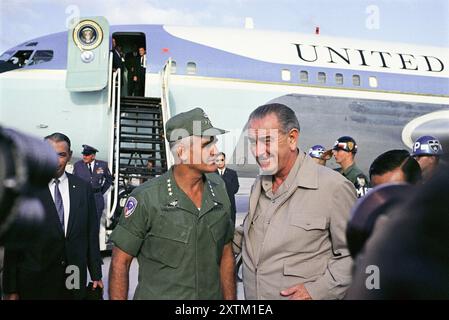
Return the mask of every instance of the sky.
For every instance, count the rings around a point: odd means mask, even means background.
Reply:
[[[0,52],[28,40],[44,35],[67,30],[68,21],[74,16],[84,17],[101,15],[106,17],[110,24],[163,24],[187,26],[222,27],[243,28],[247,17],[252,18],[255,29],[313,33],[318,25],[322,35],[370,40],[412,43],[422,45],[449,47],[449,0],[196,0],[107,0],[0,0]]]

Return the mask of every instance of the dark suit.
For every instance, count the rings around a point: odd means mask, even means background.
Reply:
[[[97,207],[98,220],[100,221],[104,207],[104,201],[103,194],[108,190],[112,183],[113,178],[105,161],[96,160],[92,172],[90,172],[86,164],[81,160],[75,163],[74,168],[73,174],[79,177],[85,181],[91,184],[95,197],[96,209]]]
[[[101,260],[99,248],[99,231],[94,199],[91,188],[87,183],[71,174],[67,174],[69,186],[70,208],[66,237],[61,226],[54,202],[48,187],[37,191],[36,195],[44,207],[45,215],[43,223],[38,226],[39,236],[20,250],[13,250],[6,248],[4,265],[3,282],[5,293],[18,293],[20,299],[84,299],[87,279],[87,268],[93,280],[100,280],[102,275],[101,270]],[[79,268],[79,289],[66,290],[66,278],[74,274],[73,271],[66,273],[67,266],[75,266]]]
[[[115,71],[116,70],[119,68],[123,71],[123,63],[122,58],[120,54],[116,49],[113,49],[111,50],[113,54],[112,59],[113,57],[112,67]]]
[[[220,175],[218,170],[215,172],[221,176],[225,183],[228,196],[231,203],[231,217],[234,224],[235,226],[236,216],[236,212],[235,195],[238,191],[239,190],[239,186],[238,177],[236,171],[233,170],[226,167],[226,168],[223,175]]]
[[[145,92],[145,80],[146,68],[144,68],[141,64],[141,60],[142,56],[139,56],[138,59],[138,65],[136,70],[137,76],[136,92],[136,96],[144,96]]]
[[[128,96],[134,96],[136,95],[137,87],[137,81],[134,81],[134,76],[137,76],[137,69],[139,65],[140,61],[140,60],[139,56],[137,52],[130,52],[126,54],[125,60],[125,64],[128,71]]]

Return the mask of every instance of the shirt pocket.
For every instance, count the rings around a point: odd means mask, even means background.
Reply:
[[[223,249],[230,224],[230,217],[226,214],[224,214],[216,220],[211,222],[209,225],[209,229],[213,239],[215,243],[216,251],[216,258],[218,263],[220,263]]]
[[[192,226],[185,226],[177,224],[165,218],[161,218],[157,223],[150,231],[144,245],[143,252],[148,252],[148,258],[159,262],[172,268],[176,268],[180,265],[183,258],[188,247]]]
[[[314,252],[318,251],[325,241],[328,241],[328,219],[325,217],[313,217],[303,214],[299,215],[291,215],[286,232],[286,250],[292,252]]]

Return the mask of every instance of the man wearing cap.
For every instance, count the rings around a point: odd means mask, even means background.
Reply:
[[[415,142],[413,146],[412,155],[419,164],[421,168],[424,181],[428,180],[433,174],[436,170],[439,164],[439,157],[443,154],[443,150],[441,145],[438,139],[432,136],[420,136]]]
[[[234,240],[236,247],[241,243],[243,264],[243,282],[246,299],[342,299],[350,283],[352,261],[346,243],[345,230],[351,208],[356,199],[356,193],[352,184],[335,171],[317,164],[298,148],[299,122],[293,110],[282,104],[274,103],[261,106],[251,113],[248,122],[248,138],[251,151],[260,167],[261,173],[252,187],[249,202],[249,212],[244,221],[243,228],[238,228]],[[243,236],[242,242],[238,239]]]
[[[97,212],[99,223],[104,209],[104,200],[103,195],[109,188],[112,184],[113,179],[108,167],[107,161],[96,160],[97,149],[88,145],[82,145],[83,149],[82,153],[83,159],[75,162],[73,174],[81,178],[87,182],[90,183],[94,192]]]
[[[139,281],[133,299],[235,299],[236,295],[234,272],[234,257],[231,245],[234,229],[231,220],[231,207],[223,180],[214,173],[217,168],[215,160],[218,151],[216,147],[216,136],[226,132],[213,127],[209,119],[202,109],[196,108],[187,112],[181,113],[168,120],[166,124],[166,137],[169,142],[175,163],[166,173],[136,188],[126,202],[123,213],[117,226],[111,235],[111,239],[114,244],[109,279],[109,294],[111,299],[126,299],[128,295],[129,268],[133,258],[137,257],[139,265]]]
[[[326,154],[325,153],[325,148],[321,145],[314,145],[309,149],[308,154],[316,163],[321,165],[326,166],[326,161],[330,159],[330,155]]]
[[[338,139],[335,143],[332,149],[333,156],[334,156],[336,161],[341,167],[336,170],[353,183],[357,191],[357,197],[359,198],[366,194],[368,190],[369,185],[369,181],[366,175],[358,167],[355,162],[354,158],[357,151],[357,145],[355,141],[352,137],[347,136],[343,136]]]

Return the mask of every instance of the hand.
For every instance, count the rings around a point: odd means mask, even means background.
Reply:
[[[11,294],[5,294],[4,296],[4,300],[19,300],[19,294],[17,293],[13,293]]]
[[[136,82],[137,82],[138,78],[137,80],[137,76],[133,76],[133,81]]]
[[[304,285],[303,283],[296,285],[280,292],[281,295],[287,297],[288,295],[290,300],[312,300],[312,299]]]
[[[104,286],[102,280],[98,280],[100,281],[93,281],[93,289],[98,288],[96,287],[104,288]]]

